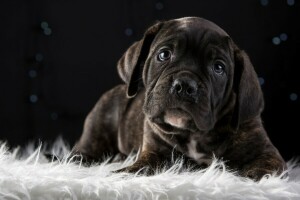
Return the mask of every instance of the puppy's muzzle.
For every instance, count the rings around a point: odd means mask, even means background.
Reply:
[[[170,90],[170,94],[174,95],[175,96],[181,100],[195,102],[197,102],[199,97],[199,90],[197,82],[191,78],[187,77],[178,77],[173,80]]]

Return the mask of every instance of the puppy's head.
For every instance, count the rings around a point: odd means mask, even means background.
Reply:
[[[172,134],[188,132],[211,131],[224,118],[229,119],[231,126],[236,129],[243,122],[260,115],[263,108],[263,96],[253,67],[247,55],[237,47],[225,31],[210,21],[195,17],[189,17],[157,23],[146,31],[142,40],[136,42],[128,49],[118,63],[118,71],[120,76],[128,86],[127,94],[129,98],[134,97],[143,87],[146,91],[144,106],[144,112],[151,125],[158,131]]]

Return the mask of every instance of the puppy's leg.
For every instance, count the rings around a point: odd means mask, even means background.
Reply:
[[[107,92],[101,97],[92,110],[88,115],[85,121],[83,133],[80,139],[76,144],[73,149],[73,154],[79,154],[83,156],[83,161],[88,163],[100,161],[106,156],[113,155],[118,153],[117,138],[120,111],[124,104],[126,100],[125,85],[120,85]]]
[[[276,149],[272,152],[270,152],[263,154],[254,160],[250,162],[243,166],[241,173],[242,176],[251,178],[252,179],[257,181],[261,179],[264,175],[269,174],[273,174],[280,175],[287,168],[285,163],[281,156],[280,157]]]
[[[176,160],[180,159],[183,163],[184,167],[188,167],[190,169],[198,169],[201,167],[194,161],[183,155],[183,154],[176,150],[176,147],[172,146],[165,141],[150,128],[145,122],[143,139],[142,150],[136,162],[132,165],[116,171],[114,172],[122,172],[133,173],[140,172],[148,175],[152,175],[158,170],[165,168],[169,168],[174,165]]]

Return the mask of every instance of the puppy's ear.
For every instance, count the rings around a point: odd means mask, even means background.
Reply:
[[[233,88],[236,94],[236,101],[235,108],[233,114],[233,126],[236,130],[241,123],[260,115],[264,107],[263,94],[258,80],[257,75],[251,62],[247,54],[243,51],[235,47],[234,53],[235,61],[234,80],[233,84]]]
[[[137,93],[141,84],[142,74],[143,68],[149,52],[152,42],[159,31],[163,23],[159,22],[152,26],[145,32],[144,36],[141,40],[136,42],[128,48],[126,52],[123,55],[118,62],[117,68],[119,75],[123,81],[127,84],[127,97],[134,97]]]

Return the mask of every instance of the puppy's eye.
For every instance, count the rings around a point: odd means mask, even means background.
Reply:
[[[170,59],[171,57],[172,52],[171,51],[167,49],[164,49],[160,51],[157,57],[158,60],[161,61],[166,61]]]
[[[223,74],[225,70],[225,66],[224,65],[220,63],[216,63],[215,65],[214,63],[213,69],[216,74],[221,75]]]

